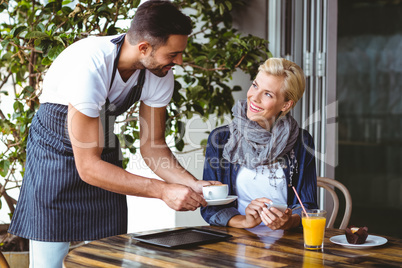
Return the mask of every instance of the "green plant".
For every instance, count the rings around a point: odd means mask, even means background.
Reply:
[[[140,1],[121,0],[117,1],[106,0],[102,2],[86,0],[81,1],[75,6],[71,6],[71,1],[52,0],[45,4],[34,0],[30,1],[1,1],[0,12],[6,19],[0,23],[0,42],[1,47],[0,60],[0,97],[9,93],[5,86],[11,86],[14,95],[13,112],[5,115],[0,107],[0,142],[0,174],[2,178],[0,188],[0,196],[4,196],[13,212],[15,201],[7,195],[7,191],[20,185],[24,170],[28,132],[32,118],[39,106],[39,99],[43,78],[52,61],[69,45],[78,40],[91,35],[108,35],[117,34],[125,31],[118,23],[132,18]],[[174,1],[183,9],[190,14],[197,28],[190,37],[184,57],[183,69],[177,77],[174,94],[167,111],[168,116],[166,134],[174,136],[176,149],[180,151],[184,148],[183,136],[185,132],[185,121],[196,114],[206,118],[213,114],[219,116],[230,113],[233,103],[232,91],[241,90],[240,86],[230,86],[233,72],[240,69],[254,77],[258,65],[270,55],[267,46],[267,41],[250,35],[243,36],[232,27],[231,9],[240,8],[246,4],[245,0],[228,1],[224,0],[203,1]],[[119,119],[121,129],[119,136],[123,147],[133,154],[136,150],[135,142],[139,137],[138,119],[138,108],[135,104],[130,110]]]

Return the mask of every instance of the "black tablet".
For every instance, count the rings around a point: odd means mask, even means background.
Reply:
[[[222,241],[233,236],[225,233],[208,230],[196,228],[183,228],[183,229],[168,231],[144,235],[133,235],[132,238],[138,241],[169,248],[181,248]]]

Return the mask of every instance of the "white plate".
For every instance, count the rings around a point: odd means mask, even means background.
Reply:
[[[224,205],[232,202],[237,199],[237,196],[233,195],[229,195],[227,198],[223,199],[209,200],[205,200],[207,201],[207,205],[210,206]]]
[[[368,235],[368,236],[364,244],[351,244],[347,242],[346,235],[338,235],[330,238],[330,241],[336,244],[341,245],[347,248],[360,249],[365,249],[370,248],[376,246],[384,245],[388,240],[385,238],[378,236],[372,235]]]

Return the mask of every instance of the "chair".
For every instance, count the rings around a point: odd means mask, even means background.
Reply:
[[[9,268],[9,265],[6,259],[0,250],[0,267],[3,268]]]
[[[336,180],[324,177],[317,177],[317,186],[323,188],[331,194],[333,200],[334,206],[332,211],[331,216],[327,224],[327,228],[334,228],[334,223],[338,213],[339,207],[339,199],[335,191],[335,187],[339,189],[343,193],[345,200],[345,210],[343,218],[341,223],[339,229],[345,229],[348,225],[351,216],[352,208],[352,199],[350,194],[347,188],[343,184]]]

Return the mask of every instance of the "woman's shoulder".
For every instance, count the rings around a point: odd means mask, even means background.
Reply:
[[[209,136],[217,137],[221,137],[221,138],[226,136],[230,136],[230,130],[229,125],[225,125],[216,128],[212,130]]]
[[[312,136],[306,129],[300,128],[299,129],[299,137],[297,137],[301,140],[306,141],[313,141],[313,137]]]
[[[305,129],[299,128],[299,132],[298,139],[297,143],[299,143],[299,147],[302,148],[307,148],[314,149],[314,140],[311,134]]]
[[[220,145],[222,142],[226,143],[230,136],[230,129],[228,125],[224,125],[216,128],[214,130],[213,129],[209,135],[208,140],[211,141],[218,142]]]

